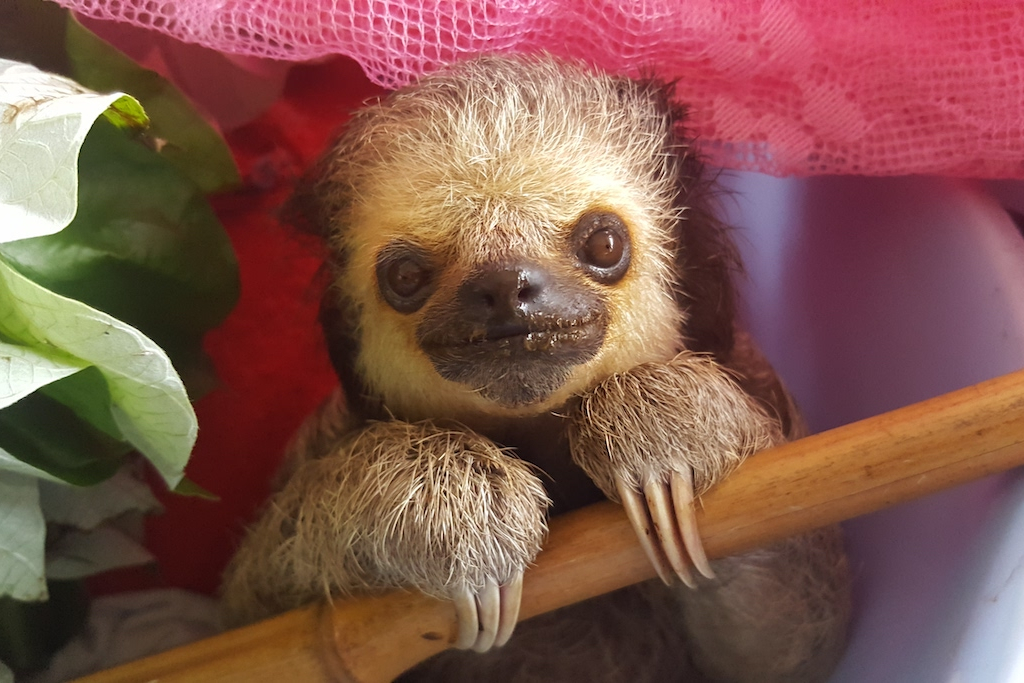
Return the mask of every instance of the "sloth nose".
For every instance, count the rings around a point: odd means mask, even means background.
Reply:
[[[519,315],[529,315],[540,301],[547,282],[547,276],[543,269],[526,264],[486,266],[464,283],[460,290],[460,300],[467,313],[475,313],[487,318],[501,318]]]

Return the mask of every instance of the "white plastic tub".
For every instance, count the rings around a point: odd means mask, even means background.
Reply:
[[[746,259],[748,276],[743,291],[748,324],[799,401],[814,432],[850,422],[1024,367],[1024,240],[1003,206],[1024,199],[1023,184],[987,184],[936,178],[823,178],[782,180],[754,174],[728,174],[722,183],[736,192],[722,199]],[[846,523],[855,581],[856,611],[851,643],[832,683],[1006,683],[1024,681],[1024,477],[1010,472]]]

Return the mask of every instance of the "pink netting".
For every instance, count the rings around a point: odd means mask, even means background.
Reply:
[[[1000,1],[872,0],[575,0],[361,0],[57,0],[83,14],[149,27],[226,52],[298,61],[339,52],[357,59],[373,80],[388,87],[401,84],[444,63],[481,52],[545,50],[563,56],[581,58],[617,73],[652,73],[678,80],[679,97],[692,105],[693,125],[713,159],[722,165],[780,174],[862,173],[877,174],[933,173],[985,177],[1024,177],[1024,3]]]

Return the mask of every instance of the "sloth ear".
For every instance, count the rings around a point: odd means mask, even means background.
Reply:
[[[714,181],[709,179],[703,163],[686,128],[687,113],[685,107],[672,100],[674,84],[655,80],[641,82],[641,89],[664,119],[665,142],[662,150],[672,162],[663,166],[676,188],[675,207],[681,217],[675,226],[673,246],[676,278],[674,293],[678,305],[685,313],[684,334],[688,349],[712,354],[719,362],[727,363],[734,346],[734,318],[736,311],[736,297],[733,278],[741,269],[738,254],[730,238],[728,227],[715,217],[713,208],[716,192]]]
[[[333,217],[337,215],[345,202],[342,198],[340,190],[331,180],[335,173],[335,145],[332,145],[303,175],[297,182],[293,191],[279,211],[279,218],[282,222],[295,228],[301,232],[325,239],[329,236]]]
[[[318,318],[325,340],[329,358],[343,390],[349,411],[364,418],[381,417],[379,404],[371,399],[355,368],[355,363],[359,353],[359,341],[355,333],[357,325],[356,314],[336,289],[334,278],[346,267],[347,255],[338,242],[331,239],[333,234],[346,228],[338,219],[347,214],[348,192],[342,179],[340,138],[317,160],[297,182],[292,194],[281,208],[279,214],[280,220],[301,233],[318,238],[324,250],[324,264],[317,279],[323,290]]]
[[[728,363],[734,346],[734,330],[736,310],[736,295],[733,279],[741,270],[739,256],[729,236],[729,229],[715,216],[711,205],[715,191],[714,184],[701,177],[703,165],[691,151],[680,163],[678,207],[685,208],[682,219],[678,222],[675,255],[677,277],[676,300],[686,313],[684,332],[691,350],[710,353],[720,362]]]

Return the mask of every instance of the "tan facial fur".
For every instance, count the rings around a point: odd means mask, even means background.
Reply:
[[[466,63],[420,81],[414,90],[401,91],[359,114],[335,150],[336,162],[325,179],[343,209],[332,217],[334,247],[346,256],[337,284],[356,312],[360,351],[356,363],[358,374],[389,410],[402,417],[536,414],[555,408],[604,377],[644,362],[670,359],[681,347],[680,312],[672,294],[672,257],[665,245],[672,243],[674,179],[666,150],[667,117],[632,83],[542,59],[513,61],[485,60]],[[603,285],[576,274],[587,286],[600,291],[607,301],[609,321],[604,344],[595,357],[573,369],[564,385],[540,403],[511,409],[486,400],[467,386],[441,378],[417,344],[415,331],[422,320],[453,295],[457,286],[480,264],[526,257],[559,269],[570,268],[569,236],[578,217],[595,209],[617,214],[628,228],[633,254],[627,275],[615,284]],[[379,251],[397,239],[415,244],[428,253],[437,268],[435,291],[422,309],[401,314],[383,302],[372,275]],[[486,78],[471,73],[485,69]]]

